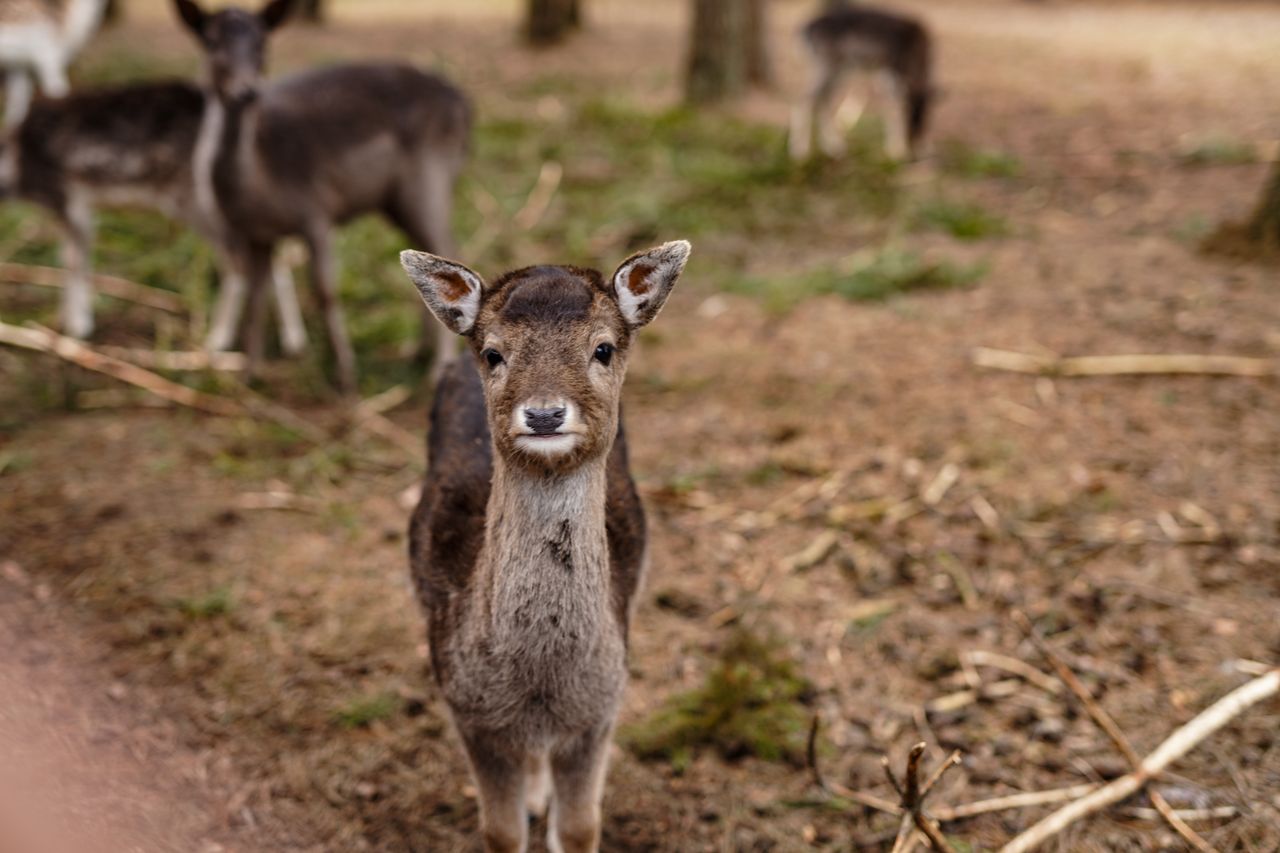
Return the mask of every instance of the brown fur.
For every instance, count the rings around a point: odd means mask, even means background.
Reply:
[[[207,14],[191,0],[174,0],[183,21],[198,38],[204,52],[211,91],[202,129],[209,147],[207,163],[197,157],[197,181],[208,187],[205,204],[221,223],[229,246],[248,272],[249,315],[246,345],[252,366],[261,362],[265,342],[267,262],[277,241],[298,236],[308,244],[314,285],[344,391],[354,391],[356,361],[337,294],[338,271],[334,251],[333,227],[366,212],[380,212],[404,231],[411,243],[437,252],[452,253],[451,210],[453,185],[465,159],[471,124],[470,105],[460,91],[442,78],[399,63],[347,65],[307,71],[264,86],[261,82],[268,33],[283,22],[293,4],[288,0],[275,0],[257,14],[234,8]],[[219,306],[218,317],[238,318],[238,294]],[[443,337],[437,337],[437,369],[452,355]]]
[[[427,478],[411,524],[410,559],[416,588],[427,618],[433,668],[467,752],[481,795],[483,837],[488,851],[523,850],[525,842],[525,796],[534,794],[542,768],[547,768],[555,789],[549,840],[554,849],[592,851],[599,844],[599,804],[612,726],[626,678],[625,658],[631,608],[645,562],[645,518],[629,469],[619,398],[634,331],[656,315],[684,265],[688,243],[673,243],[625,261],[608,285],[596,271],[571,267],[531,267],[509,273],[490,286],[469,270],[437,257],[407,251],[402,257],[406,270],[439,320],[468,338],[472,357],[450,366],[441,379],[431,413]],[[555,432],[541,429],[550,412],[558,412]],[[631,296],[639,290],[649,296],[639,308]]]

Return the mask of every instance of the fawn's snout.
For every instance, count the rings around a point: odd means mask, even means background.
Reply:
[[[585,431],[578,408],[573,402],[562,399],[537,398],[528,401],[514,408],[512,431],[517,446],[526,451],[543,456],[557,456],[569,453],[577,448]]]
[[[541,408],[527,407],[522,407],[522,416],[525,424],[535,436],[551,435],[557,433],[564,422],[567,406],[559,406]]]

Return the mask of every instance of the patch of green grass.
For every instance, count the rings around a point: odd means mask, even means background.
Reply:
[[[1183,147],[1179,154],[1179,161],[1184,165],[1192,167],[1242,165],[1258,163],[1258,151],[1252,143],[1227,136],[1218,135],[1204,137],[1193,141]]]
[[[388,719],[394,715],[399,705],[397,697],[390,693],[385,692],[376,694],[354,698],[335,711],[333,717],[335,722],[343,728],[350,729],[363,728],[378,720]]]
[[[25,451],[11,450],[13,451],[0,451],[0,476],[18,473],[30,467],[34,461],[33,455]]]
[[[943,231],[960,240],[975,240],[1008,234],[1008,225],[1002,217],[991,213],[977,203],[953,200],[938,196],[921,202],[914,213],[914,227]]]
[[[175,603],[179,610],[188,617],[194,619],[209,619],[228,614],[235,607],[230,588],[226,586],[221,586],[201,595],[178,599]]]
[[[782,479],[786,473],[782,466],[774,461],[770,460],[748,471],[744,479],[751,486],[765,486],[770,485]]]
[[[776,311],[786,311],[804,298],[820,295],[837,295],[853,301],[881,301],[900,294],[923,290],[947,290],[969,286],[980,280],[987,270],[985,264],[958,265],[948,261],[929,261],[912,252],[889,248],[878,252],[857,254],[842,264],[818,268],[798,276],[772,279],[748,278],[737,281],[731,287],[737,291],[763,297],[767,307]]]
[[[947,173],[968,179],[999,178],[1009,179],[1019,177],[1024,170],[1020,161],[1014,154],[993,149],[976,148],[968,143],[955,139],[942,142],[939,149],[939,157],[941,168]]]
[[[702,687],[673,696],[663,708],[645,720],[623,730],[622,740],[639,758],[668,760],[679,771],[688,765],[697,749],[713,749],[729,760],[753,755],[765,760],[799,762],[803,757],[809,715],[804,706],[811,689],[796,663],[786,655],[780,641],[762,639],[746,630],[737,631],[723,649]]]

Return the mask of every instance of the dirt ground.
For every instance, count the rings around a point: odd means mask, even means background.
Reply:
[[[944,93],[933,138],[1007,153],[1021,168],[1007,177],[946,175],[937,155],[905,173],[907,183],[943,182],[1005,218],[1007,234],[971,243],[929,231],[904,237],[911,246],[986,266],[975,286],[869,304],[816,296],[783,313],[699,282],[700,258],[733,257],[744,275],[775,275],[856,251],[842,222],[816,217],[800,237],[722,234],[697,243],[685,280],[632,361],[626,407],[635,471],[651,515],[652,571],[632,629],[632,681],[620,723],[626,729],[703,680],[730,636],[742,627],[777,638],[813,685],[804,714],[823,718],[822,767],[831,780],[887,795],[879,760],[925,740],[931,763],[957,748],[967,757],[933,797],[941,805],[1115,777],[1127,769],[1105,737],[1066,699],[1028,687],[946,711],[935,700],[1009,673],[963,665],[970,652],[995,652],[1049,669],[1010,618],[1026,611],[1079,672],[1142,753],[1245,679],[1235,661],[1280,661],[1280,391],[1274,379],[1218,377],[1051,379],[977,370],[969,357],[976,346],[1066,354],[1185,352],[1280,358],[1280,272],[1201,257],[1194,242],[1208,225],[1247,214],[1277,143],[1275,98],[1257,97],[1280,76],[1280,9],[1260,3],[971,3],[908,3],[936,28]],[[404,496],[421,461],[359,430],[323,447],[259,424],[135,406],[70,412],[59,403],[74,390],[113,387],[30,355],[0,350],[9,415],[0,434],[0,671],[10,743],[33,745],[61,822],[112,850],[477,850],[475,797],[428,671],[423,627],[409,591]],[[677,92],[684,4],[591,3],[591,30],[565,49],[537,55],[516,47],[505,7],[483,5],[464,13],[400,3],[340,4],[335,27],[283,36],[282,64],[379,52],[441,60],[485,108],[518,109],[508,91],[535,70],[620,89],[641,103],[671,103]],[[617,746],[606,792],[604,849],[625,851],[889,849],[896,820],[824,804],[802,764],[697,752],[686,768],[642,759]],[[1158,787],[1176,808],[1234,807],[1233,817],[1194,824],[1218,850],[1280,850],[1280,703],[1273,699],[1245,713],[1162,777]],[[1135,800],[1072,827],[1049,850],[1179,850],[1183,844]],[[802,71],[789,38],[807,5],[783,3],[774,22],[780,90],[750,96],[740,114],[782,128]],[[180,64],[189,51],[158,8],[149,5],[92,48],[106,53],[145,43]],[[1047,812],[1029,808],[946,825],[957,846],[991,850]],[[426,404],[416,397],[389,417],[421,436]],[[326,428],[342,421],[339,405],[309,403],[302,414]],[[1215,139],[1249,144],[1257,157],[1216,156]]]

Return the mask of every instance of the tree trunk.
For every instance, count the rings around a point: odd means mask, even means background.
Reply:
[[[525,34],[529,42],[535,45],[551,45],[561,41],[572,31],[582,27],[582,17],[580,0],[528,0]]]
[[[768,22],[766,12],[766,0],[746,0],[745,43],[747,80],[752,85],[764,87],[772,83],[772,75],[767,46]]]
[[[301,4],[301,15],[302,19],[311,23],[322,23],[325,19],[325,4],[324,0],[304,0]]]
[[[1280,247],[1280,159],[1278,159],[1272,168],[1270,177],[1267,182],[1258,205],[1247,225],[1250,237],[1261,246],[1274,249]]]
[[[767,85],[771,77],[766,47],[767,37],[766,0],[694,0],[686,89],[687,99],[694,102],[707,102],[723,99],[738,94],[749,84]]]

